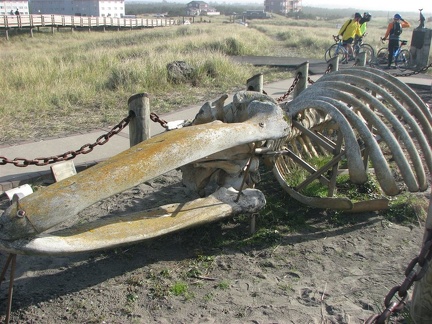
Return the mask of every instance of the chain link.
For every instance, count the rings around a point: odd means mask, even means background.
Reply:
[[[421,74],[419,73],[426,72],[431,66],[432,68],[432,63],[422,68],[421,69],[410,72],[404,73],[400,73],[392,74],[393,76],[398,77],[408,77],[414,75]]]
[[[292,92],[295,88],[299,81],[302,74],[302,73],[299,72],[294,79],[292,84],[285,94],[280,97],[277,99],[275,100],[279,103],[285,100]]]
[[[112,128],[109,132],[98,137],[96,141],[91,144],[89,143],[84,145],[79,149],[75,151],[68,151],[62,154],[57,155],[49,157],[41,157],[30,160],[31,159],[19,158],[15,158],[12,160],[2,156],[0,156],[0,165],[12,164],[17,167],[26,167],[30,165],[41,166],[69,160],[73,159],[77,156],[81,154],[87,154],[93,151],[93,148],[99,145],[103,145],[107,143],[111,137],[117,134],[127,126],[133,116],[133,112],[132,112],[118,124]]]
[[[392,288],[384,299],[384,306],[387,308],[380,314],[375,314],[367,319],[366,324],[381,324],[385,323],[392,313],[396,313],[402,310],[406,305],[405,301],[408,296],[408,291],[416,281],[421,280],[427,271],[429,263],[432,258],[432,228],[427,231],[427,238],[418,256],[412,259],[405,271],[405,275],[406,277],[402,284]],[[417,270],[413,269],[418,265]],[[391,301],[396,298],[396,301]]]
[[[167,121],[164,120],[160,118],[157,114],[153,113],[150,114],[150,119],[154,122],[158,122],[163,128],[167,128]]]
[[[432,63],[431,63],[427,66],[425,66],[422,68],[421,69],[410,72],[404,73],[397,73],[391,74],[392,76],[399,77],[408,77],[410,76],[419,74],[425,72],[430,68],[432,67]],[[380,67],[378,65],[374,64],[371,63],[370,66],[374,68],[380,69]]]

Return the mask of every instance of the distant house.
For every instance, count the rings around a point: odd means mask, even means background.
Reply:
[[[202,1],[192,1],[187,4],[186,13],[187,16],[214,15],[220,15],[220,13],[216,11],[216,9],[212,7],[209,7],[209,6],[206,2]]]
[[[123,17],[125,14],[125,9],[124,0],[48,0],[30,0],[31,10],[31,14],[48,14],[69,15],[82,16]]]
[[[265,0],[264,3],[265,11],[268,12],[276,13],[285,15],[289,13],[296,12],[298,12],[302,10],[302,1],[300,0]]]
[[[27,0],[2,0],[0,3],[0,15],[15,15],[15,12],[18,10],[20,14],[29,14],[29,5]]]

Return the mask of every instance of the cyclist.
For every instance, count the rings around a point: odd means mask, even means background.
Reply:
[[[348,53],[349,56],[353,58],[354,57],[352,43],[353,45],[354,38],[356,35],[360,37],[364,35],[360,32],[360,26],[359,22],[362,17],[360,13],[355,13],[354,18],[355,19],[350,19],[345,22],[340,29],[338,33],[338,36],[342,36],[343,45],[346,49]],[[345,62],[349,61],[348,60],[348,57],[347,57]]]
[[[360,31],[362,35],[361,37],[357,35],[355,35],[354,44],[355,47],[357,44],[361,45],[363,40],[363,35],[364,37],[366,32],[367,26],[367,22],[369,22],[370,21],[372,16],[371,15],[369,12],[364,12],[363,16],[362,17],[359,22],[360,26]]]
[[[390,69],[393,59],[393,54],[399,47],[400,36],[403,28],[407,28],[411,26],[409,22],[403,19],[399,14],[395,14],[392,22],[388,24],[387,30],[383,40],[389,39],[388,48],[388,64],[387,69]]]

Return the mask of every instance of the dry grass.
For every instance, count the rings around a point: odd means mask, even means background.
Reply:
[[[325,50],[333,43],[331,35],[336,34],[343,21],[319,21],[295,20],[279,17],[268,20],[252,20],[248,29],[238,24],[227,23],[225,16],[208,23],[122,32],[76,32],[62,31],[53,35],[48,31],[37,32],[34,38],[29,38],[27,34],[13,36],[10,41],[0,40],[0,61],[3,67],[0,80],[1,95],[0,118],[1,123],[0,142],[16,142],[34,138],[66,135],[80,131],[115,125],[126,116],[128,98],[135,93],[145,92],[150,95],[152,110],[157,113],[164,113],[193,104],[202,103],[224,93],[243,87],[246,80],[256,73],[264,73],[266,82],[290,76],[274,69],[235,64],[228,56],[235,55],[293,56],[323,59]],[[177,60],[186,61],[197,70],[191,83],[173,84],[168,81],[166,65]],[[383,46],[379,41],[379,37],[385,34],[386,18],[378,18],[370,21],[366,41],[377,49]]]
[[[198,24],[200,25],[121,32],[68,33],[64,32],[52,35],[48,33],[36,34],[33,39],[25,35],[13,37],[9,42],[3,41],[4,49],[0,55],[1,65],[9,67],[2,70],[0,79],[1,97],[0,119],[3,126],[0,131],[0,142],[7,142],[65,134],[84,129],[91,129],[115,124],[126,116],[128,98],[135,93],[146,92],[150,94],[152,108],[155,112],[162,113],[213,98],[243,84],[254,73],[262,72],[266,73],[271,70],[238,65],[231,61],[228,55],[259,55],[259,49],[274,41],[265,35],[257,34],[253,29],[235,28],[231,25]],[[182,84],[173,84],[168,81],[166,67],[169,62],[184,60],[196,69],[193,82]]]

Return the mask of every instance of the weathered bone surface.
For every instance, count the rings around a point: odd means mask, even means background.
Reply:
[[[376,177],[385,195],[397,195],[401,189],[395,178],[395,165],[408,190],[413,192],[426,190],[428,186],[426,172],[432,172],[432,118],[430,110],[412,89],[396,78],[382,71],[365,67],[356,67],[339,71],[325,75],[291,101],[284,104],[283,108],[292,119],[296,121],[288,141],[280,144],[289,154],[280,156],[275,163],[275,176],[286,191],[296,199],[313,206],[326,208],[332,205],[331,200],[334,199],[333,208],[344,209],[355,209],[354,205],[350,208],[342,198],[320,199],[312,197],[303,197],[296,189],[286,185],[286,181],[290,176],[290,165],[294,164],[293,155],[297,159],[324,154],[337,156],[335,151],[337,146],[328,135],[334,132],[342,133],[343,143],[340,147],[347,160],[349,174],[352,182],[360,184],[366,181],[369,170],[366,166],[370,157]],[[312,151],[304,137],[310,136],[317,148]],[[390,153],[394,163],[387,161],[382,148]],[[332,171],[330,167],[323,171]]]
[[[285,137],[289,132],[290,126],[288,119],[278,105],[273,100],[254,93],[241,93],[236,107],[229,107],[229,124],[217,120],[203,125],[195,125],[164,133],[141,143],[120,154],[76,175],[38,191],[12,204],[1,217],[0,222],[1,226],[0,239],[10,241],[35,236],[64,221],[94,203],[172,170],[196,161],[199,165],[203,166],[210,155],[218,153],[224,156],[223,152],[232,153],[234,148],[240,150],[231,157],[225,155],[224,175],[218,178],[219,187],[247,187],[241,185],[239,180],[244,171],[242,167],[236,167],[236,160],[244,161],[244,155],[239,148],[247,148],[263,141]],[[243,201],[234,208],[228,204],[229,210],[238,212],[243,208],[244,212],[250,212],[251,208]],[[25,240],[25,244],[19,240],[11,243],[14,247],[33,246]],[[119,243],[106,242],[101,236],[105,248]],[[215,108],[220,116],[222,105],[219,101]],[[257,162],[249,163],[253,174]],[[249,197],[254,203],[257,194],[242,196]],[[210,212],[205,212],[210,219],[214,218]],[[123,217],[121,221],[126,222],[128,217]],[[2,243],[4,249],[10,245]],[[100,238],[92,235],[94,241]],[[245,182],[253,187],[250,180]],[[46,238],[40,237],[38,242]]]
[[[183,177],[183,183],[190,188],[204,196],[214,191],[214,189],[220,186],[227,187],[232,187],[238,190],[254,187],[255,183],[259,181],[259,158],[255,153],[255,149],[264,145],[266,141],[255,141],[253,144],[249,143],[212,154],[191,164],[182,167]],[[252,102],[260,102],[272,105],[276,105],[275,100],[266,95],[255,92],[242,91],[234,95],[232,103],[225,106],[223,105],[227,97],[226,95],[211,104],[207,103],[203,105],[192,124],[194,125],[212,122],[216,120],[220,120],[226,123],[236,123],[243,122],[249,119],[249,107]],[[246,173],[246,166],[249,166]]]
[[[255,92],[241,91],[234,96],[231,103],[225,104],[227,96],[205,103],[190,126],[170,131],[143,142],[122,153],[78,174],[14,202],[0,218],[0,249],[16,253],[47,254],[63,254],[112,247],[138,241],[187,227],[197,225],[241,212],[254,212],[263,207],[265,200],[260,192],[252,189],[259,180],[258,166],[261,160],[272,167],[276,178],[286,192],[299,201],[314,207],[353,211],[385,208],[388,200],[383,197],[370,202],[353,202],[348,198],[334,196],[338,176],[347,171],[353,184],[364,184],[369,178],[372,169],[385,195],[397,195],[405,185],[409,191],[423,191],[428,187],[426,172],[432,171],[432,116],[430,110],[409,87],[392,76],[374,69],[356,67],[325,75],[291,101],[280,105],[269,96]],[[43,232],[64,221],[92,204],[177,168],[183,172],[183,183],[199,193],[204,198],[182,205],[165,206],[158,209],[95,222],[48,235]],[[308,197],[301,191],[314,181],[318,181],[328,189],[328,197]],[[294,186],[289,184],[294,170],[303,168],[308,175]],[[327,162],[319,168],[309,161],[316,157],[325,157]],[[403,184],[395,180],[395,175],[403,180]],[[346,169],[339,168],[346,162]],[[387,160],[390,153],[393,162]]]
[[[1,250],[11,253],[43,255],[64,255],[74,253],[85,252],[115,247],[144,240],[189,227],[219,220],[223,218],[241,213],[252,213],[257,212],[265,206],[265,197],[261,191],[254,189],[245,189],[238,198],[238,191],[231,188],[221,188],[212,195],[183,204],[172,204],[141,212],[104,219],[48,234],[43,234],[35,238],[0,242]]]

